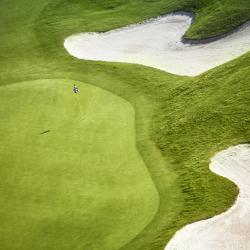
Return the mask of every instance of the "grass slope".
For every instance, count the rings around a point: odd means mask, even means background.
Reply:
[[[134,111],[130,104],[108,92],[92,86],[81,84],[81,94],[75,95],[72,91],[72,80],[38,80],[38,81],[19,83],[0,88],[0,135],[1,139],[0,154],[0,174],[1,178],[0,193],[0,219],[1,223],[0,232],[1,249],[33,250],[38,249],[100,249],[100,244],[105,250],[117,249],[129,241],[145,227],[157,211],[158,199],[157,193],[143,161],[135,146]],[[131,220],[137,222],[131,228]]]
[[[205,38],[227,32],[250,18],[249,1],[228,0],[224,1],[162,1],[148,1],[144,0],[130,1],[121,0],[117,1],[86,1],[57,1],[2,0],[0,6],[0,20],[4,25],[0,25],[0,76],[1,92],[11,83],[36,79],[57,78],[72,79],[98,86],[126,99],[132,104],[136,112],[136,140],[140,153],[143,157],[160,196],[160,204],[156,215],[146,228],[131,241],[123,246],[121,250],[155,250],[162,249],[174,232],[182,226],[195,220],[209,217],[226,209],[234,200],[237,190],[231,182],[210,173],[208,169],[209,158],[216,152],[233,144],[249,141],[249,77],[250,53],[232,62],[194,78],[174,76],[151,68],[135,65],[79,61],[67,55],[63,47],[63,39],[67,36],[80,31],[104,31],[176,10],[194,11],[197,15],[196,21],[186,35],[192,38]],[[139,222],[135,219],[130,221],[130,228],[136,227]],[[107,240],[114,243],[118,239],[109,234]],[[42,236],[44,241],[50,240],[46,231]],[[127,235],[120,232],[121,241],[126,239]],[[113,222],[109,227],[115,227],[115,222],[110,215],[109,218]],[[87,227],[81,234],[89,232]],[[124,228],[129,221],[124,220]],[[103,248],[101,242],[97,249]],[[103,211],[95,215],[101,216]],[[228,21],[229,14],[233,17]],[[15,229],[11,226],[10,233]],[[1,148],[7,148],[3,143]],[[98,223],[95,219],[92,224]]]

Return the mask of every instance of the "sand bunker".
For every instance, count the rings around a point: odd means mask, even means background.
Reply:
[[[80,59],[104,61],[121,62],[136,63],[154,67],[174,74],[194,76],[199,74],[235,58],[250,50],[250,25],[245,25],[240,29],[229,35],[216,41],[204,44],[185,44],[181,41],[184,34],[191,24],[192,18],[187,15],[175,14],[177,15],[168,15],[155,19],[150,20],[141,24],[133,25],[123,28],[103,33],[82,33],[71,36],[65,39],[64,46],[70,54]]]
[[[246,144],[229,148],[215,155],[211,162],[210,167],[212,171],[229,179],[236,183],[240,190],[240,193],[234,206],[226,212],[210,219],[197,222],[186,226],[176,233],[165,249],[166,250],[245,250],[250,250],[250,169],[250,145]]]

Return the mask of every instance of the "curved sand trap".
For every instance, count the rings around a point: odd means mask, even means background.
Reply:
[[[64,46],[70,54],[80,59],[104,61],[136,63],[154,67],[162,70],[176,74],[193,76],[201,73],[235,58],[250,50],[250,25],[243,25],[242,28],[227,36],[216,41],[204,44],[185,44],[181,41],[184,34],[191,24],[192,19],[189,15],[171,14],[156,19],[152,19],[141,24],[133,25],[123,28],[103,33],[84,33],[73,35],[65,39]]]
[[[165,249],[166,250],[250,250],[250,144],[244,144],[232,147],[217,154],[213,157],[209,168],[214,172],[227,178],[236,183],[240,190],[240,193],[234,206],[226,212],[215,217],[188,225],[176,233]]]

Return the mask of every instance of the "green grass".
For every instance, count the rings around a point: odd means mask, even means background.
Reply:
[[[72,89],[72,80],[40,80],[15,84],[2,88],[0,94],[0,113],[1,117],[0,128],[1,145],[0,150],[1,167],[0,172],[1,179],[0,192],[1,201],[0,214],[1,225],[0,230],[1,249],[62,249],[101,249],[117,249],[129,241],[144,228],[152,218],[158,207],[158,195],[151,178],[143,161],[136,148],[135,143],[134,110],[130,104],[110,93],[90,85],[81,84],[81,94],[74,95]],[[131,220],[137,222],[131,228]]]
[[[237,193],[235,185],[225,179],[212,174],[208,169],[209,159],[214,153],[233,144],[249,141],[249,114],[250,52],[238,59],[195,78],[174,76],[157,70],[137,65],[93,62],[77,60],[68,55],[63,47],[63,39],[67,36],[80,31],[105,31],[176,10],[192,11],[197,14],[196,20],[185,36],[191,38],[205,38],[227,32],[250,18],[249,0],[206,1],[184,0],[148,1],[144,0],[94,1],[58,1],[2,0],[0,4],[0,44],[0,82],[1,124],[6,121],[1,127],[1,166],[10,166],[1,170],[12,174],[2,179],[10,184],[1,186],[1,192],[5,194],[0,202],[3,211],[6,228],[0,227],[5,234],[0,242],[7,242],[4,250],[21,249],[85,249],[82,244],[94,244],[89,249],[103,249],[106,242],[106,249],[116,249],[129,250],[157,250],[162,249],[175,231],[187,223],[212,216],[225,210],[232,204]],[[160,198],[159,208],[151,222],[142,230],[158,204],[152,185],[149,191],[141,192],[144,187],[143,181],[149,183],[147,178],[138,178],[138,200],[125,201],[121,204],[116,201],[132,191],[128,186],[125,190],[118,184],[111,187],[107,186],[107,193],[117,190],[117,197],[110,196],[96,204],[97,209],[102,205],[104,200],[110,202],[107,210],[93,210],[93,216],[82,217],[76,207],[85,207],[85,202],[81,203],[78,199],[58,211],[56,207],[51,210],[34,206],[32,211],[24,208],[33,202],[34,194],[29,192],[34,186],[36,191],[43,196],[46,192],[36,179],[30,178],[31,188],[28,183],[23,183],[25,197],[17,197],[16,201],[23,205],[8,209],[7,201],[14,201],[10,195],[18,195],[18,191],[8,190],[8,185],[15,186],[16,179],[12,177],[19,174],[20,169],[26,169],[27,173],[40,174],[42,161],[33,159],[40,172],[33,171],[28,152],[35,148],[46,157],[44,146],[38,148],[40,139],[49,137],[51,141],[44,141],[40,143],[54,151],[59,146],[72,153],[72,148],[77,146],[76,159],[88,151],[84,149],[94,143],[102,136],[106,136],[104,144],[93,146],[94,160],[104,150],[110,156],[101,158],[112,162],[112,170],[110,164],[101,166],[114,178],[121,179],[124,173],[118,172],[113,153],[127,152],[127,149],[118,150],[119,144],[113,135],[115,126],[107,127],[110,122],[115,122],[116,126],[125,120],[133,120],[133,109],[116,97],[101,98],[97,103],[89,105],[83,112],[93,112],[90,108],[97,108],[95,120],[98,124],[86,128],[73,106],[65,88],[69,81],[53,80],[63,78],[86,83],[97,86],[125,99],[132,104],[135,111],[136,140],[137,146],[151,176]],[[36,134],[63,123],[63,119],[69,121],[75,115],[75,131],[85,128],[84,132],[70,141],[59,142],[62,136],[54,131],[39,136]],[[49,156],[48,160],[56,164],[59,158],[62,165],[55,167],[52,180],[45,180],[52,185],[57,176],[61,182],[66,176],[61,176],[58,167],[68,170],[75,157],[69,158],[58,151],[54,159]],[[107,119],[99,113],[104,101],[113,111]],[[84,142],[86,134],[94,134],[87,144],[75,145],[75,139]],[[28,233],[20,228],[24,218],[31,222],[24,227],[33,226]],[[57,214],[51,216],[52,222],[43,219],[42,211]],[[77,198],[66,195],[55,193],[60,201]],[[131,144],[134,131],[130,129],[130,139],[123,134],[117,134]],[[126,172],[135,171],[133,157],[131,166],[128,161]],[[102,167],[98,164],[87,169],[95,173]],[[48,89],[39,98],[37,91],[43,86]],[[74,177],[85,182],[85,170],[81,174]],[[73,135],[70,127],[63,129],[65,135]],[[69,110],[72,117],[65,117],[63,106]],[[92,219],[90,223],[82,223],[80,228],[77,221]],[[85,103],[88,87],[80,82],[80,89],[86,90]],[[113,99],[123,103],[117,107],[111,103]],[[58,200],[51,196],[53,201],[48,200],[48,207]],[[62,215],[68,209],[74,216]],[[15,242],[23,242],[22,247],[16,248]],[[60,116],[54,118],[54,109],[58,110]],[[51,97],[60,95],[65,96],[63,100]],[[139,159],[135,149],[133,149],[134,158]],[[51,113],[38,112],[48,108]],[[76,192],[69,182],[67,187]],[[29,162],[25,165],[23,160],[14,161],[21,158]],[[29,136],[31,131],[37,132],[33,136]],[[154,200],[149,202],[150,192]],[[138,163],[146,174],[142,163]],[[108,135],[103,134],[106,126]],[[93,92],[103,93],[95,88]],[[64,224],[76,222],[70,226]],[[84,194],[84,187],[79,192]],[[25,114],[26,110],[34,112]],[[14,134],[8,132],[13,128]],[[131,181],[126,177],[127,184]],[[13,214],[19,212],[19,217]],[[37,80],[40,82],[26,82]],[[52,85],[56,81],[56,88]],[[44,81],[39,79],[52,79]],[[33,214],[37,216],[35,221]]]

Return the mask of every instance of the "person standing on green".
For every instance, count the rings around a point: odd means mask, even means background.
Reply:
[[[77,84],[74,84],[74,88],[73,89],[74,93],[78,93],[79,92],[79,88],[75,85]]]

